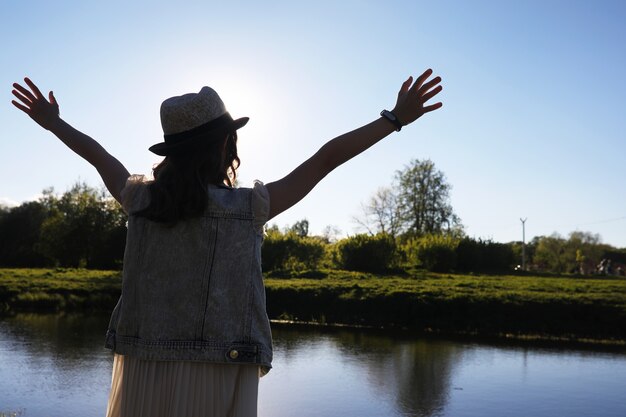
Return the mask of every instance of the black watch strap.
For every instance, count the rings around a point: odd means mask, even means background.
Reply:
[[[381,111],[380,115],[384,118],[391,122],[396,127],[396,131],[400,131],[402,127],[403,126],[401,122],[394,113],[385,109]]]

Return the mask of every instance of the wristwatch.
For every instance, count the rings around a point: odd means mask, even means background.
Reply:
[[[402,127],[402,123],[401,122],[394,113],[385,109],[381,111],[380,115],[392,123],[396,127],[396,131],[400,131]]]

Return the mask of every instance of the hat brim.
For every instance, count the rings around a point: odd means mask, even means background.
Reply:
[[[165,142],[161,142],[149,147],[149,150],[154,153],[161,156],[167,156],[176,153],[180,153],[202,141],[211,141],[223,138],[225,134],[236,131],[244,126],[248,123],[249,119],[248,117],[243,117],[232,121],[229,125],[220,127],[220,128],[194,136],[174,144],[169,144]]]

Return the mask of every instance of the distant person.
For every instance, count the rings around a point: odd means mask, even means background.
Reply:
[[[124,166],[93,139],[75,129],[60,118],[57,100],[51,91],[46,99],[34,83],[25,77],[27,88],[17,83],[13,85],[14,104],[96,168],[109,191],[129,216],[123,271],[122,294],[112,314],[106,337],[106,347],[115,352],[107,417],[131,417],[256,416],[259,377],[269,371],[272,361],[272,343],[261,271],[261,247],[264,223],[302,200],[329,172],[389,135],[443,104],[425,104],[442,90],[440,77],[431,78],[432,70],[426,70],[414,83],[412,76],[402,84],[394,108],[372,122],[335,138],[282,179],[266,184],[255,182],[253,188],[233,188],[240,160],[237,153],[237,131],[249,121],[247,117],[232,119],[215,90],[205,86],[198,92],[170,98],[162,102],[160,115],[165,140],[150,147],[150,151],[165,157],[153,170],[154,180],[130,174]]]

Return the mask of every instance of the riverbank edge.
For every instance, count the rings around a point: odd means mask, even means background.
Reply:
[[[560,337],[548,335],[532,334],[485,334],[473,332],[455,331],[441,331],[430,329],[415,329],[402,327],[361,325],[340,323],[324,323],[309,321],[300,321],[277,319],[270,319],[272,327],[282,326],[289,327],[299,327],[314,330],[333,331],[352,330],[361,330],[369,332],[381,332],[387,334],[391,333],[403,338],[412,338],[416,337],[429,339],[442,340],[440,339],[466,343],[483,343],[492,345],[540,347],[550,349],[575,349],[626,353],[626,339],[594,339],[570,337]]]
[[[453,337],[549,344],[626,348],[626,280],[611,281],[613,294],[617,291],[617,298],[577,298],[564,294],[545,292],[534,298],[514,287],[513,280],[495,277],[500,286],[499,292],[479,296],[482,291],[467,291],[460,293],[452,284],[493,281],[494,277],[457,277],[433,274],[420,279],[401,277],[380,277],[338,271],[315,279],[269,277],[266,281],[268,315],[275,325],[287,323],[311,326],[366,328],[408,332],[422,336]],[[60,312],[110,312],[119,298],[120,286],[120,272],[58,269],[54,270],[0,269],[0,315],[11,315],[21,312],[49,313]],[[425,283],[427,279],[434,280],[442,288],[436,293]],[[578,279],[572,282],[581,285],[586,283]],[[538,280],[555,278],[530,277]]]

